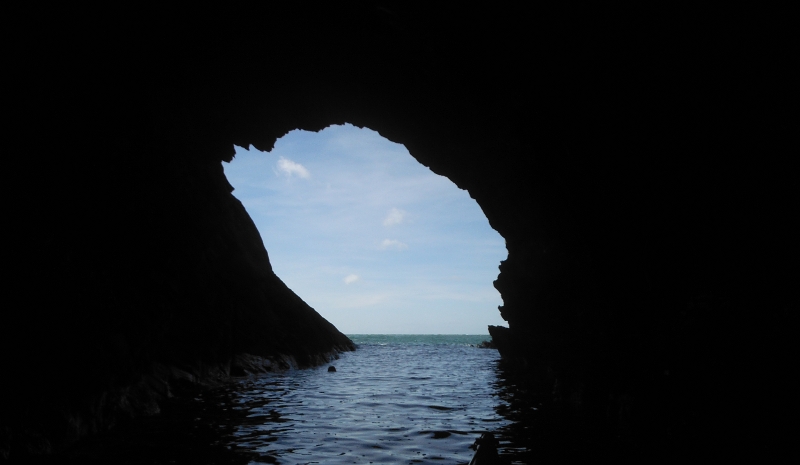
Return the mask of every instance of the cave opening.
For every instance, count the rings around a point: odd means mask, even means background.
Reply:
[[[278,140],[270,153],[237,147],[233,161],[224,164],[226,177],[258,228],[276,274],[303,299],[346,334],[486,334],[487,325],[505,325],[496,308],[503,303],[492,283],[497,277],[499,263],[507,257],[504,239],[492,228],[478,203],[446,177],[437,175],[414,159],[403,145],[390,141],[371,129],[346,124],[330,126],[318,132],[295,130]]]

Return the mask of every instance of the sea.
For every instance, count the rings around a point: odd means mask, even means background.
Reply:
[[[275,463],[296,464],[413,463],[467,464],[475,452],[469,448],[482,433],[496,428],[505,421],[495,410],[500,402],[491,392],[496,379],[497,351],[475,347],[490,337],[479,335],[349,335],[357,347],[356,351],[343,354],[334,362],[335,372],[328,372],[328,366],[268,375],[241,382],[236,397],[237,408],[249,410],[249,417],[265,420],[239,425],[230,440],[241,450],[253,451],[276,459]]]
[[[504,379],[497,350],[479,347],[480,343],[491,338],[487,335],[349,335],[358,350],[343,353],[329,364],[309,369],[295,369],[242,378],[217,389],[198,391],[181,405],[167,405],[163,415],[136,424],[111,439],[102,439],[72,455],[83,463],[96,462],[174,464],[187,463],[244,464],[418,464],[468,464],[475,452],[472,447],[483,432],[493,432],[500,440],[500,449],[506,463],[526,463],[524,437],[514,430],[519,413],[514,404],[513,386]],[[536,410],[536,406],[526,405],[525,410]]]

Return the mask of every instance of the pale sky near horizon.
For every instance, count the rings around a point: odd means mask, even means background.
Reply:
[[[278,140],[270,153],[236,147],[236,156],[230,164],[223,164],[226,176],[259,230],[275,273],[296,293],[344,334],[488,334],[487,325],[506,325],[496,308],[503,302],[491,283],[497,278],[499,262],[507,257],[504,239],[492,229],[477,203],[448,179],[435,174],[412,158],[404,146],[389,141],[374,131],[347,125],[329,127],[317,133],[295,130]]]

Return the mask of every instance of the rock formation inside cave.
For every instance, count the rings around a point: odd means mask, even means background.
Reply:
[[[615,399],[632,399],[630,448],[692,451],[728,447],[731,413],[724,404],[736,391],[728,381],[746,365],[749,379],[776,386],[789,338],[787,320],[793,308],[793,181],[789,168],[792,93],[788,92],[788,27],[781,12],[658,11],[654,8],[623,11],[592,6],[451,8],[415,7],[386,2],[339,2],[322,6],[274,6],[250,9],[204,4],[185,9],[83,11],[80,7],[11,7],[7,62],[8,140],[4,151],[7,173],[7,296],[2,333],[5,373],[13,392],[2,399],[3,450],[21,441],[41,450],[107,425],[122,405],[96,400],[115,389],[135,389],[156,362],[209,378],[237,353],[294,355],[302,363],[314,363],[321,355],[350,345],[275,277],[249,217],[231,195],[219,163],[232,157],[233,144],[268,149],[285,132],[345,123],[368,127],[405,146],[418,161],[469,191],[507,242],[509,255],[495,284],[505,303],[499,310],[509,326],[497,342],[505,358],[535,374],[549,373],[567,397],[584,399],[573,411],[597,432],[613,429]],[[754,443],[761,433],[741,425],[738,444]],[[77,412],[69,429],[56,412]],[[34,407],[44,398],[51,409]]]

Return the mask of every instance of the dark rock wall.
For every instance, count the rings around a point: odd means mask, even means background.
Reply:
[[[71,7],[8,12],[17,21],[9,40],[11,143],[3,153],[11,176],[9,264],[14,302],[6,312],[4,348],[17,372],[37,375],[18,386],[25,393],[53,368],[101,383],[137,373],[154,358],[213,358],[239,351],[311,354],[348,344],[275,278],[252,222],[230,193],[219,164],[233,155],[232,144],[269,149],[277,138],[295,128],[314,130],[346,122],[374,129],[405,146],[420,162],[469,191],[507,242],[509,253],[495,284],[505,301],[499,312],[510,324],[504,357],[537,373],[549,373],[567,397],[590,399],[574,409],[589,414],[598,430],[611,428],[619,398],[634,399],[634,440],[651,448],[729,440],[716,426],[729,418],[722,401],[732,395],[730,380],[744,362],[754,378],[777,383],[778,354],[788,345],[786,320],[797,302],[792,293],[794,183],[790,167],[793,94],[789,92],[789,29],[780,11],[617,9],[571,5],[557,8],[406,7],[390,2],[239,9],[208,4],[177,10],[78,11]]]
[[[157,401],[169,395],[182,380],[214,385],[218,378],[245,372],[230,371],[232,358],[241,353],[282,360],[288,356],[292,365],[305,367],[327,362],[340,351],[354,349],[352,342],[298,297],[273,272],[259,233],[243,206],[232,194],[219,162],[166,162],[143,167],[130,164],[128,173],[95,183],[104,188],[89,197],[68,199],[71,207],[58,222],[45,221],[52,230],[44,231],[37,250],[24,250],[14,292],[17,299],[6,308],[3,341],[8,377],[3,426],[13,427],[17,443],[29,441],[31,436],[43,435],[50,445],[32,451],[49,450],[55,445],[113,425],[123,417],[158,412]]]

